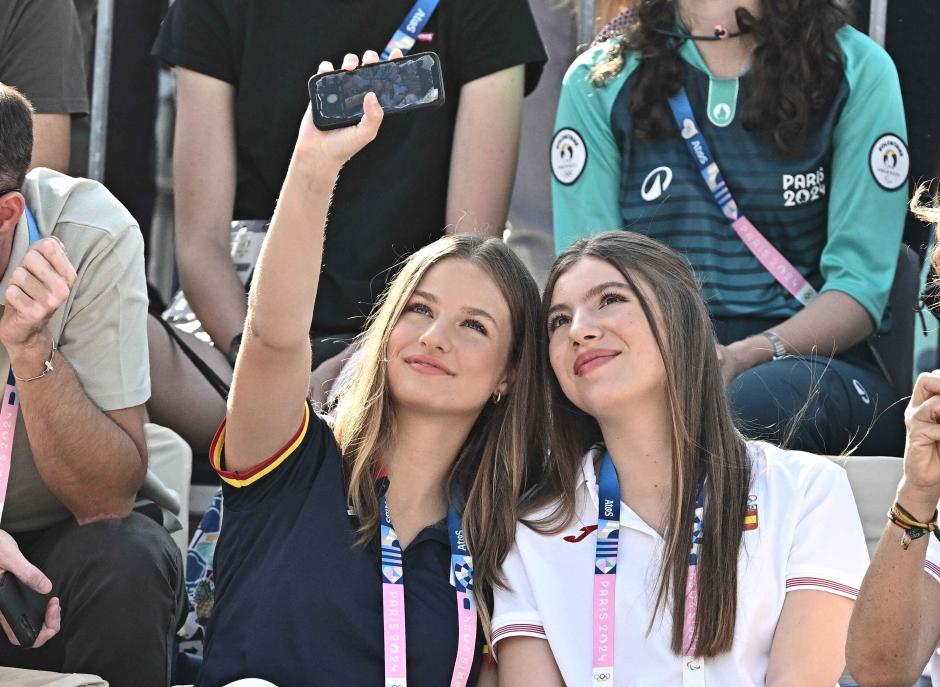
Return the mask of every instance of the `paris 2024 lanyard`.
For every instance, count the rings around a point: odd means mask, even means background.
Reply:
[[[620,494],[619,481],[610,454],[605,452],[600,473],[598,507],[598,523],[595,556],[593,606],[593,650],[592,687],[612,687],[614,680],[616,593],[616,577],[619,549],[620,511]],[[683,635],[683,687],[705,687],[705,659],[693,656],[698,591],[696,571],[701,540],[704,503],[704,491],[700,485],[697,493],[685,599]]]
[[[385,687],[407,687],[404,574],[402,547],[392,524],[386,495],[380,497],[380,536],[383,597],[383,608]],[[477,614],[472,592],[473,586],[473,569],[472,558],[468,549],[461,519],[452,507],[448,510],[447,521],[451,551],[451,568],[452,582],[455,586],[458,628],[458,647],[450,687],[465,687],[468,682],[473,662],[476,639]]]
[[[4,508],[12,461],[12,454],[19,407],[18,397],[15,387],[15,380],[11,364],[3,397],[2,407],[0,407],[0,519]],[[30,246],[40,240],[38,228],[34,217],[27,207],[25,211],[27,221],[29,242]]]
[[[802,305],[807,305],[818,293],[805,278],[763,235],[740,211],[697,124],[686,90],[682,87],[678,93],[669,99],[669,105],[681,136],[685,142],[691,157],[719,208],[743,243],[769,273]]]

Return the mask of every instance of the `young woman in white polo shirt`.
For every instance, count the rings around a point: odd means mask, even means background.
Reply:
[[[862,529],[845,472],[825,458],[782,450],[766,443],[748,442],[735,429],[724,391],[708,313],[688,262],[664,245],[635,233],[613,232],[580,240],[558,257],[549,276],[543,306],[552,379],[552,448],[548,476],[523,504],[524,519],[503,569],[509,587],[496,592],[492,634],[501,687],[526,685],[736,687],[767,686],[833,687],[843,669],[845,638],[854,599],[868,560]]]

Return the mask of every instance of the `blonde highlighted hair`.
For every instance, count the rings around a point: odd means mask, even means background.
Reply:
[[[533,466],[540,466],[544,453],[543,388],[545,375],[539,373],[540,362],[536,338],[539,298],[536,284],[524,265],[501,240],[454,234],[440,239],[414,253],[401,268],[378,303],[361,338],[361,362],[356,375],[341,393],[334,415],[333,428],[343,460],[349,501],[359,517],[359,545],[368,544],[378,529],[379,515],[374,476],[394,430],[394,410],[387,383],[387,351],[390,334],[425,274],[433,266],[445,260],[466,260],[483,269],[493,280],[508,305],[512,325],[510,353],[506,364],[511,386],[499,403],[486,403],[458,455],[449,476],[448,493],[454,488],[462,496],[464,528],[474,563],[474,592],[484,628],[488,630],[488,602],[492,587],[503,583],[500,567],[514,539],[518,502]]]

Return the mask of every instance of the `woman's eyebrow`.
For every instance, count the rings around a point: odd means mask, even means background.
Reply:
[[[582,300],[585,301],[589,300],[600,295],[604,292],[612,288],[616,288],[633,292],[629,284],[617,281],[609,281],[594,286],[586,292]]]
[[[435,303],[438,301],[437,297],[429,292],[418,289],[413,290],[413,295]]]
[[[615,281],[609,281],[594,286],[585,293],[581,300],[585,302],[600,295],[605,291],[612,288],[616,288],[632,292],[632,288],[627,283]],[[548,310],[549,315],[557,311],[568,309],[568,306],[564,303],[555,303]]]
[[[498,324],[495,318],[487,311],[481,308],[472,306],[463,306],[462,311],[471,316],[486,318],[492,323],[494,327],[498,328]],[[432,293],[418,289],[414,289],[413,295],[433,303],[438,303],[439,299]]]
[[[466,306],[463,308],[465,313],[472,316],[481,317],[490,320],[494,327],[499,328],[495,318],[486,311],[480,308],[470,306]]]

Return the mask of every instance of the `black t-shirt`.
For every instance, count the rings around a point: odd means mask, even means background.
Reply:
[[[368,547],[355,546],[358,520],[348,513],[338,448],[328,423],[308,407],[303,426],[279,453],[247,473],[232,473],[220,468],[224,493],[224,522],[215,555],[216,596],[207,632],[203,666],[196,687],[216,687],[240,678],[253,677],[266,679],[281,687],[333,687],[337,685],[383,685],[384,650],[382,616],[382,580],[377,536]],[[458,643],[455,587],[450,584],[450,548],[446,520],[423,529],[403,551],[407,674],[409,687],[437,687],[450,684]],[[478,625],[473,667],[468,685],[476,685],[482,656],[483,631]],[[222,431],[209,452],[215,468],[224,467]]]
[[[511,66],[527,64],[526,94],[536,86],[546,57],[527,0],[442,0],[412,52],[433,51],[440,55],[447,101],[443,108],[388,118],[377,139],[348,163],[341,174],[331,210],[312,334],[318,336],[357,331],[387,282],[389,270],[405,256],[443,235],[452,138],[461,85]],[[176,0],[165,20],[153,52],[166,62],[230,82],[236,87],[237,181],[234,214],[237,219],[270,218],[289,163],[299,123],[308,101],[307,82],[323,59],[339,66],[345,53],[381,52],[415,0]]]

